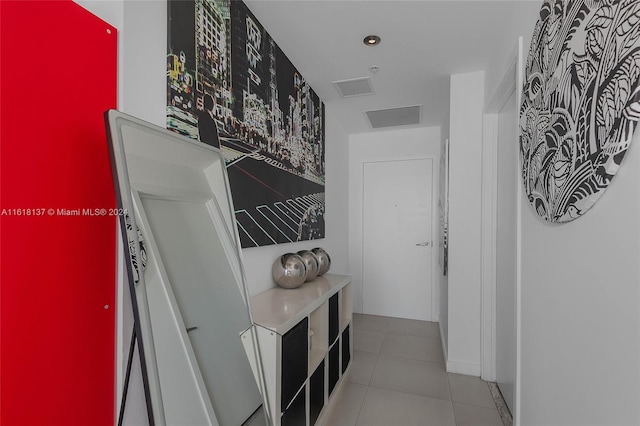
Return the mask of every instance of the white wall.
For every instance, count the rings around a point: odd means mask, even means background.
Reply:
[[[640,132],[636,128],[636,135],[616,176],[598,202],[583,216],[572,222],[560,225],[546,223],[537,217],[524,196],[522,207],[522,344],[521,387],[521,425],[640,425],[640,293]]]
[[[166,76],[167,8],[165,0],[144,1],[138,0],[76,0],[80,5],[118,29],[118,110],[165,128]],[[242,250],[250,296],[274,286],[271,276],[271,265],[278,256],[288,251],[295,251],[321,246],[327,250],[332,260],[331,273],[348,273],[348,200],[347,175],[348,136],[331,112],[326,110],[326,187],[325,239]],[[128,350],[128,340],[133,326],[127,290],[121,273],[118,285],[118,305],[124,308],[119,309],[117,355],[117,399],[119,403],[122,383]],[[132,376],[135,391],[130,392],[125,424],[143,424],[146,418],[139,367],[136,363]],[[124,266],[121,260],[118,267],[121,272]]]
[[[481,352],[480,335],[481,315],[481,222],[482,116],[484,104],[484,71],[451,75],[450,102],[449,214],[449,262],[448,291],[448,317],[446,345],[448,371],[479,376],[480,372]]]
[[[438,282],[437,280],[439,299],[439,313],[438,318],[445,360],[448,359],[448,314],[449,316],[448,307],[448,275],[444,277],[442,269],[439,265],[438,268]]]
[[[349,196],[348,194],[349,212],[348,232],[349,236],[349,270],[352,276],[354,307],[355,312],[362,313],[362,228],[363,168],[365,162],[384,160],[398,160],[430,157],[434,159],[434,178],[437,187],[437,182],[439,171],[439,159],[441,128],[437,127],[402,129],[350,135],[349,139],[348,180]],[[437,214],[434,214],[433,235],[437,235],[438,224]],[[432,250],[435,255],[431,265],[437,265],[437,250]],[[434,238],[434,247],[439,245],[435,242],[437,238]],[[432,312],[437,318],[439,312]],[[434,278],[438,272],[434,270]]]
[[[123,28],[123,16],[124,0],[74,0],[74,2],[80,5],[85,9],[106,22],[120,30]]]
[[[489,64],[485,72],[485,94],[492,95],[498,87],[504,74],[504,70],[510,65],[513,50],[515,49],[518,37],[523,36],[523,46],[525,55],[528,53],[533,32],[536,23],[539,16],[539,12],[542,5],[542,0],[510,0],[513,1],[520,1],[519,7],[512,11],[513,14],[505,25],[504,32],[507,35],[494,48],[502,52],[500,59]],[[485,101],[490,101],[491,97],[487,96]]]
[[[549,224],[538,218],[524,196],[522,201],[521,258],[521,313],[520,424],[524,426],[587,425],[640,425],[640,261],[640,130],[636,135],[618,173],[605,193],[593,208],[576,221],[561,225]],[[522,26],[524,54],[526,59],[537,14],[532,11],[520,18],[530,20]],[[503,67],[490,69],[486,78],[488,94],[492,94],[501,79]],[[520,179],[517,187],[522,191]]]

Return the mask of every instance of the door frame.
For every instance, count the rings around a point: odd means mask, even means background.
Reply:
[[[482,188],[482,234],[481,267],[481,379],[488,381],[496,381],[496,343],[497,291],[496,287],[497,233],[497,162],[498,126],[499,112],[515,91],[517,107],[521,104],[521,90],[523,79],[523,38],[519,37],[515,47],[510,55],[507,67],[500,84],[489,101],[483,115]],[[516,373],[514,403],[514,425],[520,425],[521,343],[521,213],[522,191],[518,190],[516,194],[516,344]],[[522,186],[519,178],[518,187]]]
[[[367,163],[390,162],[416,160],[430,160],[432,164],[432,173],[431,177],[432,187],[431,192],[432,196],[431,205],[431,240],[432,244],[431,251],[431,317],[428,321],[439,321],[439,290],[437,268],[433,266],[438,263],[437,252],[433,247],[437,245],[434,239],[434,221],[437,216],[436,204],[437,202],[437,194],[436,192],[438,188],[436,180],[439,164],[437,164],[435,156],[423,156],[413,157],[409,157],[403,157],[362,161],[361,165],[360,176],[362,185],[360,218],[361,228],[361,241],[359,241],[360,255],[360,276],[364,278],[364,219],[364,186],[365,182],[364,177],[365,166]],[[360,298],[362,305],[362,310],[364,313],[364,290],[365,284],[363,280],[360,289]]]

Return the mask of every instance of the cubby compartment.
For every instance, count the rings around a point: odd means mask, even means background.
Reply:
[[[340,317],[340,330],[344,330],[352,321],[353,312],[352,303],[353,305],[352,292],[352,288],[351,284],[347,284],[340,292],[340,306],[341,310]]]
[[[286,410],[282,415],[281,420],[281,426],[300,426],[306,424],[306,386],[300,390],[300,391],[295,397],[292,402]]]
[[[341,343],[342,347],[341,346],[342,358],[342,373],[344,374],[350,362],[351,358],[351,348],[350,327],[348,324],[342,333]]]
[[[328,333],[328,346],[332,345],[338,337],[339,333],[339,326],[340,322],[339,313],[339,294],[337,293],[330,297],[328,305],[329,306],[328,323],[329,330]]]
[[[282,358],[281,381],[282,392],[281,393],[281,410],[284,411],[304,384],[308,375],[308,318],[304,318],[292,329],[285,334],[282,338]]]
[[[264,399],[269,412],[271,426],[293,425],[298,426],[312,426],[323,423],[323,419],[335,400],[336,391],[344,383],[351,359],[351,322],[352,318],[350,277],[345,275],[325,274],[295,289],[273,288],[251,297],[251,308],[260,346],[261,363],[264,372],[266,393]]]
[[[328,324],[327,320],[328,314],[328,304],[326,301],[310,314],[309,329],[309,361],[308,370],[309,374],[313,373],[317,367],[324,358],[326,354],[328,346]]]
[[[325,364],[323,359],[322,361],[311,376],[309,383],[310,391],[309,425],[314,426],[324,406],[325,400]]]
[[[335,387],[340,377],[340,348],[339,341],[330,348],[328,358],[328,392],[330,396],[333,392]]]

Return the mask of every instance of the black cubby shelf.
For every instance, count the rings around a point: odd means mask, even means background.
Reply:
[[[285,426],[293,422],[298,426],[313,426],[321,423],[328,412],[348,374],[352,355],[352,306],[351,277],[347,275],[325,274],[295,289],[273,288],[251,297],[251,308],[260,346],[262,368],[265,376],[266,389],[265,400],[273,426]]]

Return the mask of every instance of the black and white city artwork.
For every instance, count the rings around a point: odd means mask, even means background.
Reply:
[[[220,148],[225,157],[242,248],[324,238],[325,129],[324,104],[241,0],[168,0],[167,127],[171,130]]]
[[[640,116],[640,0],[578,0],[572,1],[544,0],[535,29],[525,70],[523,94],[520,112],[520,150],[524,187],[529,200],[538,215],[550,222],[568,222],[581,216],[597,201],[614,177],[631,142],[634,129]]]

